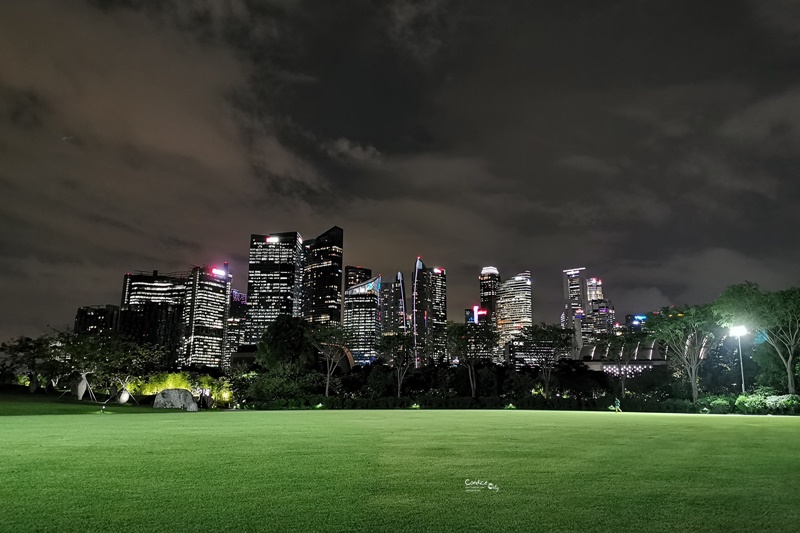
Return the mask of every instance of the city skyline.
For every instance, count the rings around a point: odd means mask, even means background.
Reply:
[[[535,277],[529,270],[524,272],[528,277],[528,281],[532,295],[531,299],[533,312],[532,324],[542,323],[547,324],[560,324],[568,329],[573,328],[569,321],[565,322],[564,312],[567,301],[563,296],[554,316],[544,316],[542,312],[537,312],[536,288]],[[303,241],[300,232],[274,232],[270,234],[251,234],[250,242],[252,247],[255,242],[262,243],[270,243],[269,238],[278,239],[284,242],[289,235],[292,241],[296,243],[298,256],[294,259],[299,267],[298,272],[304,270],[302,257],[301,245],[312,243],[315,239]],[[489,271],[504,281],[508,282],[509,278],[504,278],[501,270],[493,266],[483,266],[475,277],[477,282],[473,288],[473,294],[467,296],[463,299],[471,304],[467,309],[468,311],[475,307],[483,308],[481,304],[484,303],[484,276]],[[158,276],[189,276],[193,270],[202,269],[211,269],[206,262],[202,267],[192,264],[187,270],[185,265],[183,271],[170,272],[165,274],[157,269],[147,270],[141,269],[131,269],[124,275],[123,292],[122,299],[125,304],[128,279],[131,275]],[[244,280],[242,280],[242,276],[236,277],[229,263],[225,260],[224,265],[226,270],[233,279],[230,285],[232,290],[245,296],[247,295],[250,276],[249,267],[245,269]],[[372,269],[360,265],[356,266],[349,265],[341,269],[341,277],[340,292],[342,297],[348,289],[348,274],[352,273],[356,276],[363,277],[365,272],[371,273]],[[588,297],[592,290],[586,286],[594,282],[600,286],[594,289],[603,297],[602,279],[595,277],[581,277],[586,294],[582,297],[587,302],[591,301]],[[545,288],[539,287],[539,292],[545,291],[552,292],[556,290],[565,292],[564,277],[568,272],[580,272],[585,276],[586,267],[563,269],[561,275],[561,288],[550,287]],[[463,312],[449,303],[446,307],[447,321],[458,322],[463,321]],[[619,320],[627,315],[631,316],[635,313],[647,313],[658,308],[648,309],[641,306],[635,307],[624,312],[617,311],[616,324],[625,325]],[[101,308],[113,305],[120,299],[111,298],[111,303],[107,302],[78,303],[76,310],[86,309]],[[293,310],[285,310],[281,313],[297,316],[303,316],[308,312],[301,307]],[[67,317],[62,326],[66,329],[71,329],[76,320],[73,308],[73,314]],[[255,344],[256,338],[243,334],[243,344]],[[47,328],[59,328],[53,324],[47,324],[38,331],[43,334]],[[440,271],[446,271],[437,263],[435,267],[430,267],[431,270]],[[273,312],[267,322],[271,322],[278,315]],[[256,328],[261,332],[266,326],[262,324]],[[511,279],[519,278],[520,274],[510,276]],[[339,316],[343,319],[343,304]],[[331,229],[342,230],[337,225]],[[407,303],[411,314],[411,302]],[[378,273],[376,277],[380,278],[384,274]],[[342,266],[348,261],[342,259]],[[253,326],[248,322],[248,330]],[[416,262],[420,261],[422,257],[417,257]],[[368,280],[364,277],[359,283]],[[342,256],[346,258],[347,254],[343,252]],[[297,283],[292,280],[291,285]],[[253,252],[251,247],[251,260]],[[168,262],[169,265],[175,262]],[[304,300],[298,300],[304,303]],[[319,320],[310,320],[314,322]]]
[[[308,236],[334,224],[349,232],[343,264],[362,265],[388,277],[418,256],[447,269],[449,319],[460,322],[462,310],[476,304],[476,277],[489,264],[506,273],[532,271],[535,321],[556,322],[562,309],[560,271],[572,265],[583,265],[607,285],[618,317],[667,305],[712,301],[726,285],[752,280],[771,290],[799,284],[800,251],[790,244],[799,220],[800,185],[792,178],[800,153],[800,71],[796,70],[798,4],[787,2],[632,2],[519,3],[446,0],[324,3],[171,1],[156,2],[30,0],[0,3],[0,183],[4,198],[0,244],[0,294],[9,302],[0,313],[0,338],[38,334],[69,323],[77,307],[115,302],[120,273],[133,269],[183,270],[199,260],[212,265],[229,261],[236,290],[245,291],[248,234],[292,230]]]

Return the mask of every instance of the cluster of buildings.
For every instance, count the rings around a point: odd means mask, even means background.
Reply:
[[[226,262],[222,267],[195,267],[189,271],[162,273],[156,270],[149,272],[131,272],[124,275],[120,305],[88,306],[78,308],[75,319],[75,331],[79,333],[92,333],[106,331],[115,331],[137,342],[159,346],[166,355],[165,368],[182,368],[190,366],[219,366],[229,353],[228,330],[230,321],[242,312],[242,295],[231,289],[232,275]]]
[[[589,345],[594,343],[598,335],[614,333],[619,326],[616,322],[614,308],[610,301],[604,298],[602,280],[595,277],[586,277],[585,267],[563,270],[563,280],[565,307],[561,317],[561,324],[562,328],[574,330],[575,347],[579,352],[585,345]]]
[[[430,360],[447,360],[447,273],[444,268],[427,266],[418,256],[407,279],[401,271],[386,279],[363,266],[343,266],[343,230],[337,225],[313,239],[303,239],[299,232],[250,235],[247,293],[232,290],[232,276],[227,262],[220,267],[198,266],[184,272],[135,272],[124,274],[120,305],[88,306],[77,309],[75,331],[83,334],[111,329],[135,340],[160,346],[167,355],[166,367],[227,367],[233,354],[256,345],[272,322],[281,314],[301,317],[312,323],[339,323],[353,335],[350,349],[357,363],[368,364],[378,356],[378,346],[383,336],[410,335],[416,366]],[[492,356],[507,360],[515,356],[513,348],[521,330],[533,323],[531,271],[523,271],[504,280],[496,267],[483,267],[478,278],[478,303],[465,311],[466,323],[491,323],[498,331],[500,342]],[[586,276],[584,267],[563,270],[565,308],[561,318],[562,327],[575,330],[575,349],[572,357],[580,358],[582,348],[592,344],[597,335],[613,332],[616,325],[613,305],[604,297],[601,279]]]

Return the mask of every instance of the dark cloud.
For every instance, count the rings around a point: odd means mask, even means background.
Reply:
[[[23,89],[7,86],[0,83],[0,116],[4,122],[23,129],[34,128],[40,127],[44,119],[43,115],[47,114],[49,110],[47,104],[41,96],[35,92],[29,89]]]
[[[183,270],[190,265],[231,260],[237,287],[244,289],[249,233],[298,230],[311,237],[336,224],[345,228],[346,260],[388,275],[410,271],[415,257],[448,268],[450,318],[476,301],[479,268],[492,264],[508,276],[530,268],[534,279],[536,320],[556,321],[561,309],[561,269],[583,265],[605,280],[606,292],[622,313],[713,298],[726,284],[749,279],[774,287],[799,283],[793,239],[800,220],[796,179],[800,134],[797,8],[794,2],[675,1],[663,4],[626,1],[560,3],[417,0],[322,2],[267,0],[96,0],[85,3],[36,0],[0,4],[0,181],[4,194],[0,239],[0,291],[19,306],[7,309],[0,331],[3,337],[70,320],[76,306],[118,301],[122,273],[132,270]]]

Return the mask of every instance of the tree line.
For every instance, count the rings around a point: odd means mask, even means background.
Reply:
[[[490,323],[475,324],[447,323],[447,357],[437,361],[426,352],[416,353],[410,332],[383,336],[375,348],[378,357],[369,365],[353,365],[351,332],[336,323],[314,324],[283,314],[267,328],[255,352],[255,365],[249,368],[235,365],[226,371],[236,401],[286,399],[309,396],[360,398],[433,396],[477,398],[481,396],[520,399],[534,394],[547,400],[567,397],[584,399],[606,397],[667,399],[686,397],[696,404],[702,395],[734,393],[741,372],[753,391],[759,386],[796,395],[797,353],[800,348],[800,288],[764,292],[757,284],[748,282],[728,287],[714,303],[664,308],[649,314],[642,332],[623,331],[597,336],[595,352],[611,372],[590,371],[583,362],[572,359],[574,344],[573,332],[554,325],[541,324],[522,328],[517,339],[521,352],[534,355],[529,366],[518,368],[510,361],[497,360],[498,333]],[[42,382],[51,390],[81,374],[126,391],[130,381],[163,370],[165,355],[158,347],[141,345],[109,333],[89,335],[59,332],[37,338],[20,337],[0,345],[0,384],[27,378],[33,391]],[[653,340],[666,356],[667,366],[632,374],[634,348]],[[755,348],[741,370],[735,347],[723,342],[734,325],[746,325],[755,338]]]

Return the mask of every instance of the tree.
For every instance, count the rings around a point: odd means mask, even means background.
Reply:
[[[29,389],[31,393],[35,392],[39,384],[39,376],[47,367],[47,363],[53,356],[51,349],[52,340],[47,335],[35,338],[21,336],[11,341],[0,344],[0,349],[4,354],[5,365],[14,375],[23,374],[30,378],[30,385]]]
[[[239,404],[245,400],[247,395],[248,390],[255,380],[258,375],[254,372],[249,370],[246,364],[238,364],[232,365],[226,370],[225,374],[229,382],[234,403]]]
[[[59,359],[69,364],[70,368],[74,371],[80,374],[87,374],[94,373],[97,369],[100,363],[106,340],[107,334],[87,335],[80,335],[70,331],[61,331],[56,333],[55,349]]]
[[[384,335],[379,342],[378,347],[378,351],[392,366],[396,383],[397,398],[401,398],[402,385],[408,371],[414,367],[413,346],[413,338],[411,334],[402,332],[391,335]]]
[[[337,367],[344,361],[348,361],[351,368],[354,364],[353,359],[348,347],[350,343],[350,333],[339,324],[335,323],[324,323],[312,325],[307,331],[306,336],[309,343],[317,350],[324,360],[326,369],[326,376],[325,397],[329,396],[331,379]]]
[[[124,338],[113,332],[105,332],[91,335],[79,334],[69,331],[58,331],[53,345],[56,358],[69,366],[72,371],[78,374],[88,383],[87,375],[92,374],[121,383],[123,391],[127,391],[127,386],[134,377],[141,377],[163,360],[163,352],[151,346],[137,344]]]
[[[101,352],[96,365],[96,372],[110,381],[118,383],[121,387],[120,393],[126,392],[131,396],[128,386],[134,378],[143,378],[155,370],[160,362],[164,359],[165,355],[163,351],[155,346],[140,344],[126,340],[114,334],[109,334],[102,338]]]
[[[773,292],[762,291],[756,283],[747,282],[731,286],[726,289],[714,304],[714,310],[722,326],[746,325],[750,330],[758,333],[772,348],[782,363],[786,373],[787,390],[789,394],[796,394],[795,377],[795,361],[800,348],[800,287]]]
[[[309,340],[309,323],[300,317],[295,317],[285,314],[281,314],[267,328],[258,345],[255,357],[256,361],[266,369],[282,363],[289,363],[299,367],[314,365],[314,347]]]
[[[559,360],[568,357],[572,350],[574,339],[574,332],[569,329],[563,329],[555,325],[540,324],[542,325],[528,326],[524,327],[521,332],[521,337],[524,353],[536,360],[535,365],[539,370],[545,398],[550,398],[553,372]]]
[[[679,308],[665,308],[648,316],[647,323],[647,333],[667,350],[666,355],[668,361],[675,362],[680,370],[685,374],[691,386],[693,403],[697,401],[699,392],[699,367],[708,356],[710,352],[717,344],[721,338],[721,333],[710,304],[700,306],[687,306]]]
[[[489,322],[470,324],[447,322],[447,342],[448,352],[453,360],[456,360],[467,368],[472,397],[477,399],[477,391],[476,366],[479,362],[489,359],[497,346],[499,335],[495,327]]]

